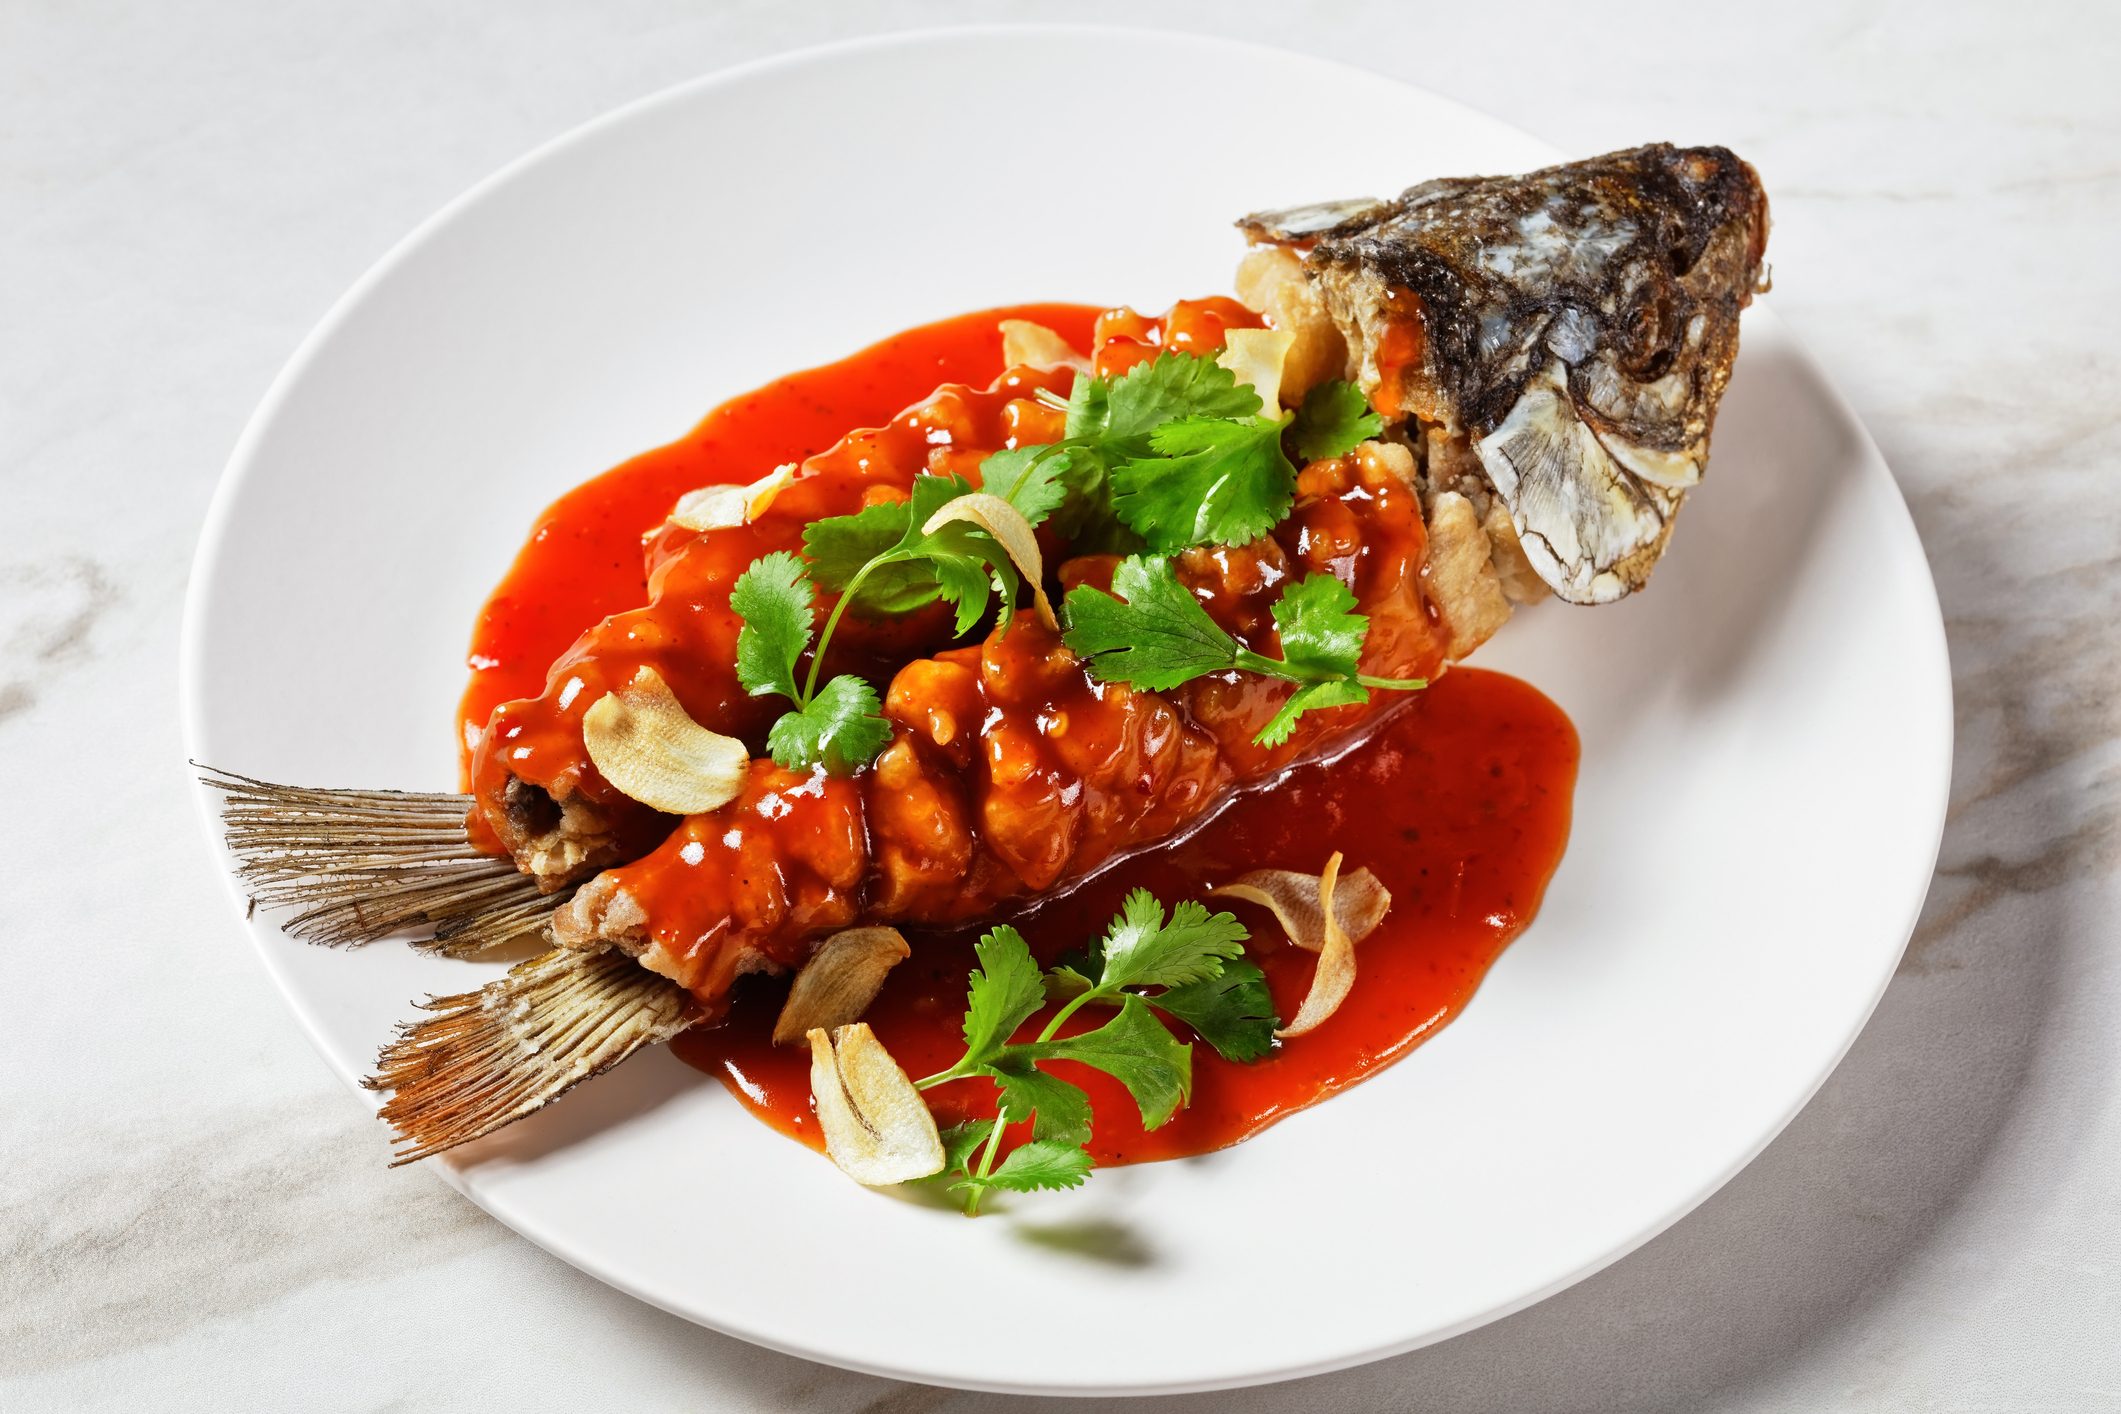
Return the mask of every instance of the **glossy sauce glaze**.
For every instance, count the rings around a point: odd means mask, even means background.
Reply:
[[[726,1010],[728,983],[745,970],[799,966],[820,934],[858,922],[942,926],[991,917],[1004,904],[1067,888],[1116,857],[1168,840],[1215,812],[1230,791],[1270,779],[1295,761],[1343,747],[1396,699],[1390,695],[1305,713],[1280,746],[1256,740],[1294,690],[1290,684],[1251,674],[1208,674],[1161,693],[1099,680],[1053,631],[1022,611],[980,643],[910,662],[893,677],[883,702],[893,738],[872,766],[851,779],[811,778],[757,761],[738,799],[680,822],[657,850],[600,876],[580,906],[561,916],[574,946],[594,937],[641,952],[645,965],[687,987],[710,1019]],[[1433,678],[1443,666],[1448,630],[1424,585],[1427,539],[1415,494],[1387,457],[1359,452],[1306,465],[1288,518],[1252,545],[1186,551],[1173,573],[1208,615],[1252,651],[1279,651],[1270,609],[1296,575],[1335,575],[1368,618],[1362,666],[1382,678]],[[1115,557],[1086,555],[1060,565],[1061,583],[1109,584]]]
[[[1170,902],[1259,866],[1317,870],[1334,847],[1381,876],[1395,900],[1384,926],[1362,944],[1357,990],[1331,1022],[1254,1066],[1233,1066],[1197,1046],[1194,1102],[1164,1129],[1144,1136],[1124,1091],[1095,1072],[1071,1074],[1096,1100],[1098,1160],[1110,1163],[1204,1152],[1233,1142],[1387,1064],[1457,1013],[1501,948],[1528,923],[1565,843],[1577,748],[1567,718],[1534,690],[1509,678],[1459,668],[1331,766],[1302,766],[1267,790],[1244,794],[1184,840],[1130,858],[1019,919],[1037,949],[1056,957],[1102,929],[1127,889],[1143,885]],[[477,625],[460,725],[467,762],[497,706],[531,702],[549,718],[567,679],[593,658],[633,659],[635,634],[611,632],[656,593],[667,599],[673,560],[722,586],[758,552],[797,547],[803,518],[844,512],[934,466],[926,446],[936,429],[896,414],[950,382],[982,387],[1000,372],[999,318],[1030,318],[1095,351],[1097,371],[1111,377],[1163,348],[1213,351],[1227,329],[1259,323],[1234,301],[1187,301],[1162,318],[1050,304],[983,312],[909,331],[838,364],[791,376],[720,407],[684,439],[622,465],[551,506]],[[804,1054],[765,1043],[786,982],[757,976],[740,981],[727,1021],[680,1038],[679,1054],[718,1075],[770,1124],[815,1143]],[[913,1075],[945,1068],[957,1055],[972,931],[915,934],[915,956],[897,970],[870,1019]],[[700,485],[753,480],[781,463],[821,458],[834,473],[765,524],[685,540],[657,532],[676,497]],[[1027,390],[959,404],[973,419],[940,439],[973,460],[1008,440],[1049,441],[1054,427],[1018,427]],[[1264,911],[1238,904],[1283,1016],[1292,1015],[1310,981],[1312,957],[1284,943]],[[729,696],[727,652],[695,664],[674,658],[687,708],[749,735],[748,702]],[[1306,473],[1313,507],[1298,540],[1330,558],[1346,496],[1365,499],[1348,466],[1323,463]],[[1228,593],[1231,565],[1200,562],[1181,571],[1219,619],[1239,612],[1258,592]],[[930,650],[934,624],[863,640],[880,663]],[[945,1118],[980,1113],[992,1087],[962,1082],[929,1093]],[[875,811],[831,855],[890,851],[891,826]],[[580,748],[546,723],[547,750],[558,761]],[[865,443],[845,430],[898,423],[905,431]],[[1400,561],[1419,565],[1419,517]],[[1249,715],[1262,705],[1246,701],[1200,717]],[[1100,566],[1082,561],[1070,567],[1096,583]],[[965,910],[915,910],[913,916],[966,917]],[[917,728],[926,707],[892,714]],[[599,694],[578,691],[573,714]],[[808,831],[821,848],[834,830]]]

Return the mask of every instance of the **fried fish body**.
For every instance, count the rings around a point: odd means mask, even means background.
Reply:
[[[718,1011],[739,974],[798,965],[819,936],[855,924],[959,924],[1062,887],[1199,821],[1232,791],[1272,780],[1297,759],[1343,746],[1367,730],[1397,695],[1305,714],[1287,742],[1267,747],[1255,738],[1294,690],[1289,683],[1236,674],[1209,674],[1162,693],[1104,681],[1029,612],[980,643],[909,664],[895,676],[884,705],[895,735],[872,769],[848,779],[755,764],[743,795],[716,811],[687,818],[654,854],[598,876],[555,915],[554,934],[564,946],[593,952],[616,947],[687,989],[704,1014]],[[1350,454],[1306,466],[1290,518],[1253,545],[1188,551],[1174,572],[1227,633],[1264,651],[1275,647],[1272,606],[1291,576],[1341,573],[1368,622],[1362,668],[1384,678],[1431,678],[1500,625],[1455,577],[1435,574],[1439,541],[1427,531],[1406,455],[1369,443]],[[1109,585],[1116,557],[1084,556],[1062,569],[1063,583]],[[1470,555],[1484,569],[1488,551],[1476,541]]]

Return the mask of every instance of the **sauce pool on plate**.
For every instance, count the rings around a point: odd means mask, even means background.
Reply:
[[[1532,686],[1500,674],[1459,667],[1410,700],[1355,748],[1241,795],[1184,838],[1125,859],[1061,896],[992,920],[1013,922],[1047,962],[1101,933],[1126,893],[1139,886],[1171,904],[1261,867],[1317,872],[1334,850],[1377,875],[1393,897],[1385,922],[1357,946],[1358,977],[1350,997],[1327,1023],[1253,1064],[1232,1064],[1196,1043],[1192,1101],[1161,1129],[1145,1133],[1126,1091],[1104,1074],[1063,1062],[1051,1069],[1090,1092],[1097,1120],[1091,1153],[1104,1164],[1168,1158],[1224,1148],[1390,1064],[1460,1013],[1499,953],[1530,923],[1567,840],[1578,740],[1564,713]],[[684,438],[626,462],[556,501],[481,614],[474,635],[458,739],[470,743],[498,703],[538,693],[550,665],[587,626],[641,602],[646,586],[641,545],[681,494],[704,484],[744,482],[825,449],[853,428],[881,424],[946,381],[982,385],[1001,372],[1000,319],[1023,318],[1052,327],[1081,349],[1099,312],[1090,306],[1036,304],[981,312],[908,330],[840,362],[789,376],[719,406]],[[769,1036],[786,981],[756,976],[743,981],[725,1023],[682,1034],[673,1047],[688,1063],[717,1076],[758,1117],[807,1143],[821,1144],[810,1105],[807,1048],[773,1048]],[[961,1024],[976,929],[908,933],[914,954],[894,971],[866,1018],[911,1076],[945,1070],[962,1052]],[[1286,942],[1268,911],[1248,904],[1208,900],[1237,914],[1253,933],[1247,954],[1263,968],[1281,1016],[1293,1015],[1309,985],[1314,957]],[[927,1091],[942,1123],[992,1114],[993,1086],[974,1079]],[[1105,1019],[1089,1008],[1076,1022],[1091,1027]]]
[[[1195,1043],[1193,1099],[1162,1128],[1145,1133],[1130,1097],[1110,1076],[1070,1062],[1048,1068],[1089,1092],[1097,1121],[1090,1152],[1102,1164],[1169,1158],[1224,1148],[1388,1065],[1459,1014],[1500,952],[1530,923],[1566,842],[1579,746],[1567,717],[1535,688],[1507,675],[1457,667],[1338,760],[1297,767],[1273,786],[1244,794],[1178,844],[1153,847],[1024,914],[1007,917],[1048,964],[1103,931],[1128,891],[1145,887],[1167,903],[1193,897],[1258,867],[1316,872],[1336,848],[1346,854],[1345,870],[1367,866],[1393,895],[1389,914],[1357,947],[1358,976],[1351,994],[1329,1021],[1257,1062],[1236,1065]],[[809,1143],[821,1144],[810,1109],[807,1049],[772,1047],[769,1036],[785,985],[762,977],[747,979],[726,1025],[682,1034],[672,1045],[686,1062],[718,1075],[761,1119]],[[865,1018],[911,1077],[946,1070],[963,1052],[961,1028],[976,929],[943,933],[908,932],[913,955],[895,969]],[[1270,912],[1246,903],[1206,899],[1235,913],[1253,933],[1246,954],[1262,967],[1282,1018],[1293,1016],[1310,984],[1314,956],[1286,942]],[[943,1123],[992,1115],[993,1085],[976,1080],[946,1083],[925,1093]],[[1108,1017],[1088,1008],[1073,1020],[1092,1027]]]

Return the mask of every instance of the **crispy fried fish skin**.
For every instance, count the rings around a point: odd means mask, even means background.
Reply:
[[[1351,370],[1384,413],[1411,416],[1470,446],[1487,481],[1508,509],[1530,563],[1563,599],[1604,603],[1638,589],[1662,550],[1680,503],[1705,466],[1713,417],[1736,357],[1740,314],[1760,285],[1768,221],[1766,198],[1754,169],[1724,148],[1657,144],[1512,177],[1453,178],[1422,183],[1390,201],[1336,202],[1246,217],[1239,224],[1254,241],[1302,249],[1305,269],[1349,346]]]
[[[600,773],[584,745],[583,720],[598,702],[649,668],[668,685],[696,724],[721,734],[759,742],[780,710],[771,699],[748,693],[737,678],[736,645],[743,621],[729,606],[736,581],[757,558],[775,551],[800,552],[806,527],[817,520],[858,513],[878,500],[903,497],[919,474],[973,474],[986,455],[1020,434],[1036,441],[1061,435],[1062,416],[1036,401],[1038,393],[1059,394],[1072,385],[1072,370],[1022,367],[1006,371],[984,388],[946,382],[878,427],[853,430],[832,446],[748,486],[741,523],[698,526],[674,517],[644,538],[645,603],[591,625],[553,664],[542,693],[496,706],[474,748],[471,773],[475,805],[467,829],[494,853],[506,853],[544,892],[555,892],[649,852],[668,835],[676,819],[624,794]],[[887,617],[849,616],[835,637],[833,671],[884,672],[949,641],[949,614],[931,609]]]
[[[704,1015],[719,1012],[740,974],[799,965],[819,936],[854,925],[955,925],[991,917],[997,909],[1066,887],[1120,856],[1168,839],[1206,816],[1230,791],[1269,782],[1298,758],[1349,745],[1400,697],[1381,690],[1365,701],[1306,713],[1284,743],[1263,745],[1258,733],[1285,705],[1293,685],[1250,674],[1207,674],[1160,693],[1098,678],[1053,629],[1022,611],[983,641],[910,663],[895,676],[883,703],[894,737],[872,768],[851,779],[785,770],[760,760],[737,801],[685,820],[655,854],[594,878],[553,919],[556,941],[578,950],[618,949],[687,989]],[[1368,443],[1346,456],[1309,463],[1299,476],[1296,503],[1282,526],[1246,547],[1199,547],[1179,557],[1172,571],[1223,629],[1243,642],[1273,648],[1272,607],[1290,580],[1317,573],[1343,577],[1367,621],[1363,671],[1385,678],[1430,678],[1500,625],[1510,608],[1494,585],[1488,549],[1470,509],[1435,539],[1424,524],[1408,457]],[[1093,554],[1068,561],[1061,582],[1107,589],[1119,557]],[[1459,571],[1438,574],[1432,552],[1447,539],[1458,546]]]

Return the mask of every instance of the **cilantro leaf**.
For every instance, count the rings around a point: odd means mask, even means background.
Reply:
[[[1123,561],[1113,574],[1113,595],[1080,585],[1065,597],[1069,626],[1063,638],[1069,649],[1088,660],[1090,673],[1101,681],[1124,681],[1153,691],[1169,689],[1204,674],[1236,666],[1236,640],[1215,624],[1189,590],[1179,584],[1168,560],[1135,556]]]
[[[1119,912],[1083,967],[1100,975],[1094,984],[1082,969],[1058,966],[1047,975],[1049,1000],[1115,1003],[1121,1000],[1124,988],[1163,987],[1163,992],[1138,994],[1151,1006],[1187,1021],[1213,1046],[1236,1059],[1252,1059],[1269,1049],[1277,1020],[1260,971],[1242,958],[1246,929],[1229,913],[1210,914],[1203,904],[1188,899],[1174,906],[1167,923],[1162,905],[1144,888],[1129,893]]]
[[[811,523],[804,531],[805,553],[820,584],[842,593],[854,591],[854,607],[876,614],[904,613],[932,602],[942,591],[934,561],[923,553],[927,538],[920,529],[945,503],[973,489],[961,476],[939,477],[923,473],[914,477],[907,500],[874,504],[853,515],[827,518]]]
[[[1066,1002],[1081,994],[1095,990],[1096,986],[1087,975],[1071,962],[1062,962],[1049,969],[1045,978],[1045,991],[1048,1002]]]
[[[1144,540],[1116,516],[1112,504],[1111,457],[1097,446],[1070,447],[1059,458],[1067,499],[1050,521],[1075,554],[1132,554],[1144,548]]]
[[[1282,638],[1284,657],[1276,660],[1243,648],[1216,624],[1176,576],[1167,560],[1136,557],[1123,561],[1112,578],[1116,596],[1080,585],[1067,596],[1066,645],[1085,660],[1091,676],[1160,692],[1207,674],[1235,669],[1284,679],[1300,686],[1254,739],[1269,747],[1286,742],[1303,711],[1366,702],[1369,688],[1408,690],[1425,686],[1423,680],[1376,678],[1359,672],[1359,657],[1369,620],[1354,611],[1354,595],[1332,575],[1316,574],[1286,588],[1271,610]]]
[[[1163,906],[1147,889],[1137,888],[1128,895],[1104,937],[1098,990],[1113,991],[1126,987],[1157,986],[1176,987],[1219,976],[1225,962],[1242,954],[1247,931],[1231,913],[1210,911],[1198,901],[1183,900],[1174,907],[1167,923]]]
[[[1145,997],[1149,1005],[1185,1023],[1223,1058],[1235,1062],[1250,1062],[1265,1056],[1273,1049],[1273,1033],[1281,1025],[1261,969],[1241,956],[1224,962],[1220,975],[1169,989]]]
[[[968,1189],[976,1193],[991,1189],[1001,1189],[1020,1192],[1067,1189],[1081,1186],[1092,1167],[1092,1159],[1083,1147],[1049,1140],[1034,1140],[1015,1149],[989,1173],[970,1173],[950,1186],[954,1189]]]
[[[739,577],[731,591],[730,606],[744,621],[737,638],[736,665],[739,682],[752,695],[778,694],[800,701],[794,679],[795,665],[811,641],[813,627],[812,586],[802,561],[791,552],[771,552],[752,563]]]
[[[1313,677],[1352,677],[1358,672],[1358,661],[1368,626],[1368,617],[1355,612],[1356,596],[1335,575],[1315,572],[1285,589],[1271,610],[1278,631],[1284,663]]]
[[[1092,1067],[1119,1079],[1136,1101],[1146,1128],[1154,1129],[1167,1122],[1191,1092],[1191,1047],[1172,1036],[1137,995],[1125,994],[1117,1015],[1103,1026],[1077,1035],[1009,1047],[1004,1054],[1005,1061],[1072,1060]]]
[[[1213,359],[1167,351],[1111,380],[1079,374],[1067,399],[1063,439],[1057,443],[993,454],[980,468],[983,487],[1012,501],[1035,525],[1048,517],[1077,553],[1131,553],[1144,545],[1139,526],[1116,510],[1114,469],[1140,459],[1159,460],[1153,440],[1167,427],[1186,420],[1209,420],[1228,429],[1216,435],[1229,442],[1248,436],[1262,448],[1254,460],[1280,459],[1278,441],[1267,456],[1264,433],[1240,431],[1256,422],[1264,427],[1258,393]],[[1252,539],[1273,521],[1251,530],[1261,511],[1249,503],[1235,482],[1208,513],[1218,528],[1229,511],[1231,530]],[[1273,519],[1287,511],[1286,495]],[[1238,501],[1233,511],[1219,502]]]
[[[956,607],[955,633],[966,634],[984,615],[998,579],[1006,593],[1013,591],[1018,578],[1006,551],[986,532],[966,521],[951,521],[915,544],[936,581],[938,595]]]
[[[894,504],[888,516],[873,506],[856,515],[817,522],[806,533],[806,545],[817,558],[819,578],[847,597],[842,601],[880,612],[900,612],[942,598],[956,607],[956,633],[966,634],[984,615],[996,587],[1011,601],[1019,581],[1012,559],[996,539],[973,521],[951,519],[931,532],[924,528],[943,506],[974,489],[963,477],[915,476],[907,501]],[[1030,489],[1049,502],[1058,493],[1043,481]],[[837,608],[825,628],[828,639],[839,618]],[[895,539],[884,538],[896,528]]]
[[[1213,359],[1167,351],[1151,361],[1138,364],[1110,384],[1096,432],[1102,439],[1120,441],[1140,437],[1173,420],[1199,418],[1251,418],[1262,411],[1258,392]],[[1086,435],[1070,425],[1070,436]]]
[[[1294,497],[1295,469],[1281,449],[1281,422],[1257,417],[1239,421],[1190,416],[1161,424],[1148,436],[1153,455],[1131,457],[1112,468],[1113,510],[1157,552],[1169,554],[1197,544],[1243,544],[1262,536],[1287,515]]]
[[[857,573],[877,557],[899,546],[910,531],[912,511],[907,501],[872,504],[856,514],[816,520],[804,529],[804,552],[819,583],[834,591],[844,591]],[[885,566],[865,576],[860,594],[861,606],[882,613],[904,613],[934,599],[933,577],[919,564]]]
[[[1020,932],[1004,924],[987,932],[974,947],[980,967],[971,974],[964,1031],[968,1054],[950,1073],[962,1074],[989,1062],[1007,1043],[1017,1028],[1045,1003],[1040,970]]]
[[[1114,511],[1113,468],[1129,459],[1152,456],[1150,434],[1159,426],[1185,417],[1253,417],[1261,410],[1257,393],[1212,359],[1168,351],[1112,380],[1079,374],[1067,402],[1064,440],[1048,448],[1064,498],[1050,514],[1054,525],[1077,553],[1132,553],[1143,548],[1143,538]]]
[[[1026,1060],[1016,1059],[992,1067],[991,1073],[1000,1091],[1002,1108],[1011,1121],[1032,1118],[1034,1139],[1053,1139],[1077,1145],[1087,1142],[1091,1132],[1091,1114],[1089,1098],[1080,1088],[1051,1075]]]
[[[862,678],[842,674],[829,680],[808,703],[782,715],[769,730],[767,749],[776,763],[787,769],[805,769],[822,766],[833,775],[846,775],[871,762],[889,742],[893,729],[891,723],[880,715],[881,704],[874,688]]]
[[[1306,396],[1290,427],[1291,441],[1298,456],[1312,460],[1343,455],[1363,441],[1381,434],[1384,422],[1370,407],[1359,387],[1344,380],[1330,380],[1314,386]]]
[[[945,1168],[939,1172],[943,1175],[969,1170],[972,1159],[989,1139],[999,1119],[965,1121],[943,1130],[940,1135],[945,1153]]]
[[[1067,469],[1066,450],[1044,445],[1001,450],[989,455],[979,468],[978,489],[1000,497],[1016,508],[1032,526],[1038,526],[1067,500],[1070,491],[1063,474]]]
[[[1294,692],[1254,738],[1259,744],[1271,747],[1284,744],[1293,732],[1297,719],[1308,710],[1357,704],[1368,701],[1368,690],[1357,682],[1340,679],[1307,684]]]
[[[905,542],[910,545],[922,535],[921,527],[948,502],[971,492],[973,488],[965,478],[956,475],[944,476],[921,473],[915,476],[909,491],[910,524]]]
[[[1243,1062],[1257,1059],[1272,1049],[1273,1032],[1281,1025],[1261,970],[1243,956],[1241,948],[1221,961],[1219,973],[1195,981],[1138,993],[1152,1008],[1183,1021],[1228,1060]],[[1079,965],[1061,964],[1049,969],[1046,978],[1047,1001],[1064,1004],[1082,996],[1088,1004],[1117,1005],[1121,997],[1092,982],[1085,972],[1101,970],[1096,957],[1086,957]],[[1115,930],[1122,920],[1114,919]]]
[[[822,767],[835,774],[849,774],[874,758],[890,740],[891,724],[880,715],[880,703],[874,688],[860,678],[842,674],[813,695],[796,682],[796,664],[813,639],[812,583],[801,559],[783,550],[760,557],[741,574],[732,589],[730,603],[742,620],[737,642],[736,664],[739,681],[752,695],[782,695],[795,705],[770,728],[766,745],[772,758],[787,770]],[[814,683],[819,665],[813,661],[809,678]]]
[[[1067,441],[1076,442],[1094,439],[1105,434],[1110,420],[1111,383],[1103,379],[1078,373],[1067,402],[1064,432]]]

